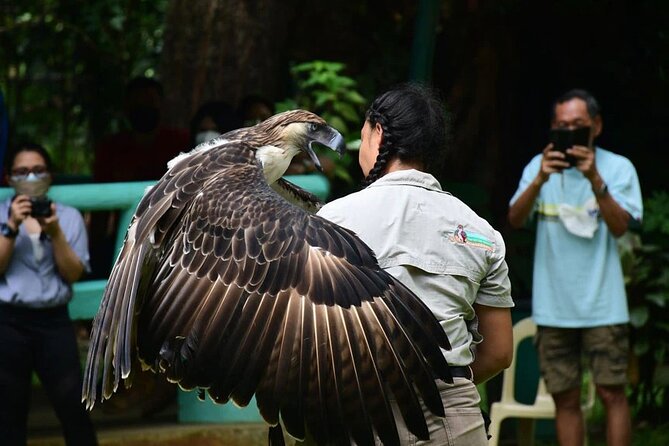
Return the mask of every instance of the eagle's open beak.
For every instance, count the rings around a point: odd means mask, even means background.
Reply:
[[[335,129],[329,126],[323,125],[309,133],[310,140],[305,150],[318,170],[322,172],[322,167],[318,158],[312,147],[313,143],[319,143],[337,152],[341,156],[346,152],[346,145],[343,136]]]

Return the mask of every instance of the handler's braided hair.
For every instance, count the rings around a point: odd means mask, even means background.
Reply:
[[[435,91],[426,86],[415,84],[403,84],[388,91],[377,98],[366,112],[366,119],[373,127],[378,123],[384,131],[378,154],[374,165],[362,183],[365,187],[385,175],[388,163],[396,157],[405,162],[419,162],[427,172],[439,168],[444,155],[444,147],[446,139],[446,124],[443,106]]]
[[[381,177],[385,172],[387,163],[392,158],[397,149],[393,147],[393,139],[392,131],[387,124],[387,121],[384,116],[374,109],[373,104],[366,114],[366,118],[373,127],[378,123],[383,128],[383,137],[375,163],[373,167],[370,171],[367,177],[363,179],[363,184],[366,186],[372,183]]]

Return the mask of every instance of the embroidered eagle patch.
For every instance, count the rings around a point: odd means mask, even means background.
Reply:
[[[465,231],[462,224],[458,224],[457,228],[448,236],[449,241],[456,244],[460,244],[485,249],[489,251],[493,251],[493,242],[481,234]]]

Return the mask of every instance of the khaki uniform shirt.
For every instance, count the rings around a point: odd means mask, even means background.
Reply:
[[[319,215],[353,231],[374,250],[381,267],[400,280],[424,301],[440,322],[450,341],[453,350],[443,352],[450,365],[468,365],[473,362],[474,346],[483,340],[477,330],[477,320],[473,307],[474,303],[494,307],[513,307],[513,303],[507,265],[505,261],[505,245],[500,233],[461,201],[442,189],[438,181],[431,175],[415,170],[403,170],[387,174],[365,189],[329,203],[319,211]]]

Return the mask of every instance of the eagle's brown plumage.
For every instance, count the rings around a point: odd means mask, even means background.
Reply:
[[[244,407],[254,394],[262,417],[272,426],[280,422],[293,437],[304,438],[306,430],[319,442],[347,442],[351,437],[360,445],[373,444],[375,434],[386,444],[399,444],[398,436],[389,403],[391,393],[396,399],[410,430],[424,438],[428,435],[418,395],[434,413],[443,416],[443,407],[433,377],[451,378],[440,348],[450,348],[445,334],[427,307],[403,285],[379,268],[371,250],[349,231],[287,202],[267,184],[266,175],[273,170],[266,158],[264,171],[257,157],[260,147],[284,149],[290,157],[315,140],[342,144],[341,136],[315,114],[303,111],[281,113],[253,127],[234,131],[177,159],[164,176],[140,202],[112,272],[94,323],[86,366],[83,398],[91,409],[101,391],[101,399],[110,398],[122,380],[129,385],[138,362],[186,389],[204,389],[216,403],[232,401]]]

